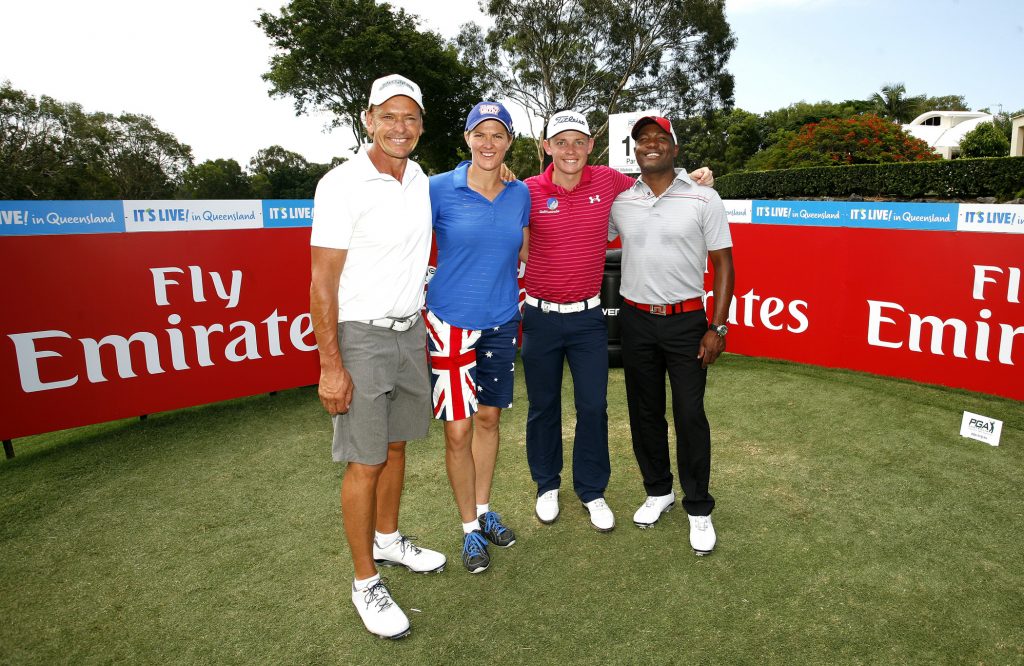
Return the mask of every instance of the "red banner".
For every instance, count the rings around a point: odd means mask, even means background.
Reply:
[[[1024,262],[1024,236],[974,233],[732,224],[737,278],[728,349],[739,353],[863,371],[962,388],[1024,400],[1024,308],[1021,304],[1021,273]]]
[[[5,286],[0,334],[0,376],[3,382],[4,406],[0,434],[5,439],[317,383],[318,365],[308,313],[309,229],[257,229],[251,230],[12,237],[0,237],[0,279]]]
[[[308,312],[309,228],[221,231],[0,237],[0,278],[5,286],[0,327],[0,373],[4,408],[0,426],[0,438],[5,439],[316,383],[319,372]],[[1024,261],[1024,235],[732,224],[737,279],[728,349],[739,353],[870,372],[1024,399],[1024,310],[1021,305],[1021,274]]]

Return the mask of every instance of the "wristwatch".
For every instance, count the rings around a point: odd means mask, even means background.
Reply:
[[[716,324],[709,324],[709,330],[715,332],[719,336],[723,338],[725,337],[728,331],[728,328],[726,324],[714,325]]]

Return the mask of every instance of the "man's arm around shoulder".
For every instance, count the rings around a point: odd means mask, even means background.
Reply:
[[[337,335],[338,319],[338,289],[348,250],[311,246],[310,314],[318,347],[321,372],[318,391],[320,399],[329,414],[333,415],[346,413],[350,407],[353,391],[352,378],[344,366]]]

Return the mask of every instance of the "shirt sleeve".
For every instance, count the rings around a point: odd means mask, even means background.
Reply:
[[[432,228],[436,229],[441,207],[441,197],[439,193],[440,185],[440,179],[443,175],[439,175],[431,176],[429,180],[429,189],[431,206],[432,224]]]
[[[531,211],[531,199],[528,187],[524,184],[518,181],[519,185],[518,189],[520,193],[521,206],[522,210],[521,215],[521,222],[520,226],[524,228],[529,226],[530,215]]]
[[[607,237],[608,241],[614,240],[618,235],[618,230],[616,224],[616,207],[614,203],[610,210],[609,219],[608,232]]]
[[[723,202],[717,192],[709,187],[701,188],[709,194],[709,200],[703,210],[703,229],[707,250],[712,251],[732,247],[731,235],[726,212]]]
[[[613,175],[613,184],[616,194],[620,194],[629,189],[636,183],[636,178],[612,169]]]
[[[352,197],[346,196],[346,187],[339,180],[336,172],[330,172],[319,181],[315,192],[312,229],[309,243],[313,246],[337,249],[348,249],[354,232],[355,219],[349,203]]]

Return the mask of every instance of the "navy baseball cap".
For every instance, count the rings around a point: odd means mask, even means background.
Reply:
[[[490,101],[482,101],[474,106],[466,118],[465,132],[472,131],[477,125],[487,120],[497,120],[505,126],[511,136],[514,136],[514,130],[511,116],[505,107],[501,103]]]

